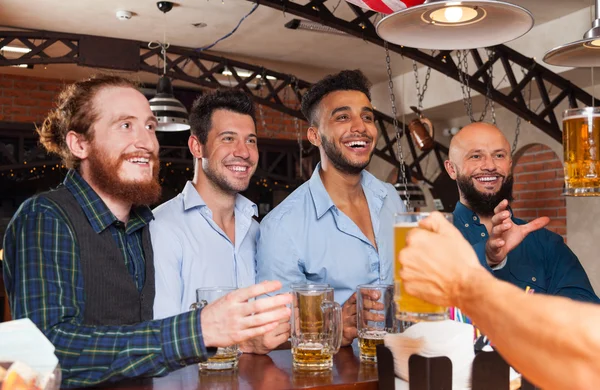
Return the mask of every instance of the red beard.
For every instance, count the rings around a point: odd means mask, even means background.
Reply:
[[[123,154],[115,159],[111,159],[106,152],[102,151],[93,146],[88,158],[89,166],[89,172],[92,182],[102,191],[115,197],[134,205],[149,205],[157,203],[160,199],[161,193],[161,187],[159,181],[159,163],[158,156],[154,154],[147,154],[133,153]],[[142,157],[149,158],[149,162],[153,167],[152,177],[148,180],[142,181],[124,181],[117,175],[123,163],[133,157]]]

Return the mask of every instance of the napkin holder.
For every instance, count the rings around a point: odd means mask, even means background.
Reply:
[[[425,357],[418,355],[412,355],[409,359],[409,390],[452,390],[452,363],[448,357]],[[472,390],[506,390],[510,389],[509,366],[495,350],[491,352],[478,352],[474,358],[472,370]],[[392,352],[384,345],[377,345],[377,354],[379,385],[379,390],[394,390],[395,384],[394,362]],[[522,381],[521,390],[538,390],[523,377]]]

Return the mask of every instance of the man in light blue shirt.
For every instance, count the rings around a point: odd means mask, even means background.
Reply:
[[[373,110],[370,100],[369,82],[360,71],[343,71],[338,74],[329,76],[317,83],[302,97],[302,110],[310,125],[307,134],[309,141],[319,148],[321,161],[316,168],[310,180],[299,187],[262,220],[257,247],[257,281],[273,279],[281,281],[286,291],[291,283],[301,281],[328,283],[335,289],[335,300],[343,304],[344,330],[344,344],[349,344],[356,336],[356,298],[354,292],[358,284],[375,283],[393,283],[393,226],[395,213],[405,211],[404,205],[393,186],[382,182],[365,170],[371,159],[378,136]]]
[[[160,319],[187,311],[196,300],[196,289],[202,287],[231,286],[241,288],[255,284],[255,259],[258,224],[252,217],[257,215],[257,206],[239,193],[247,188],[250,180],[257,167],[258,155],[254,104],[248,96],[238,91],[217,91],[201,96],[194,104],[190,118],[191,130],[188,145],[196,163],[193,181],[187,183],[182,193],[154,210],[155,219],[150,225],[155,262],[156,295],[154,305],[154,318]],[[289,324],[285,323],[263,337],[240,346],[244,352],[265,353],[285,341],[289,333]]]

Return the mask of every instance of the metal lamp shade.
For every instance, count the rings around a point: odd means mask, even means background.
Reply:
[[[597,8],[596,13],[597,18],[593,23],[593,27],[587,32],[582,40],[577,41],[556,47],[546,53],[543,59],[548,64],[557,66],[580,67],[595,67],[600,66],[600,21]]]
[[[159,80],[157,88],[157,95],[149,101],[151,109],[158,121],[157,131],[173,132],[190,130],[190,126],[188,120],[188,112],[184,105],[174,97],[170,80],[166,76],[162,76]]]
[[[525,34],[533,27],[534,21],[532,14],[524,8],[510,3],[494,0],[430,1],[426,3],[396,12],[382,19],[377,25],[377,33],[384,40],[398,45],[416,48],[436,50],[453,50],[472,49],[497,45],[517,38]]]

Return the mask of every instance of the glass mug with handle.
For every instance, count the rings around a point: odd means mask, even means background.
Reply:
[[[448,318],[448,309],[443,306],[434,305],[410,295],[404,289],[400,277],[401,264],[399,260],[399,253],[406,245],[406,235],[413,229],[418,227],[418,222],[430,215],[430,213],[424,212],[408,212],[395,214],[394,235],[394,273],[395,301],[397,310],[396,317],[398,320],[410,322],[431,321],[444,320]],[[453,223],[453,215],[449,213],[441,213],[449,222]]]
[[[215,370],[227,370],[237,368],[239,357],[241,353],[237,344],[226,347],[219,347],[216,354],[205,362],[198,363],[200,371]],[[204,288],[198,288],[196,291],[196,302],[191,304],[190,309],[201,309],[218,299],[236,290],[236,287],[208,287]]]
[[[393,285],[379,284],[368,284],[357,286],[357,320],[358,340],[360,356],[360,360],[364,362],[376,362],[376,346],[384,344],[384,336],[389,333],[397,333],[397,328],[394,313],[394,289]]]
[[[333,355],[338,352],[342,341],[342,319],[341,306],[334,301],[333,288],[322,284],[300,284],[296,283],[291,286],[291,292],[293,296],[292,311],[292,346],[293,368],[301,370],[323,370],[330,369],[333,365]]]
[[[600,196],[600,107],[586,107],[566,110],[563,114],[563,135],[565,187],[564,195],[573,196]]]

